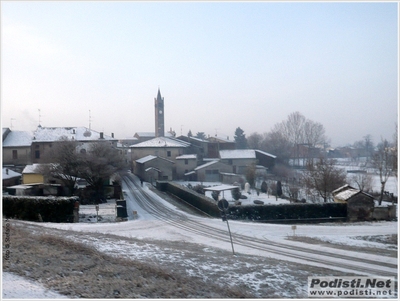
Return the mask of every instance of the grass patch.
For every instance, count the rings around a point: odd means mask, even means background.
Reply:
[[[119,258],[102,253],[93,248],[83,244],[69,240],[59,236],[45,233],[41,234],[36,234],[19,226],[11,225],[11,256],[7,264],[3,261],[4,270],[38,281],[48,288],[72,298],[251,298],[253,295],[231,288],[224,288],[212,283],[206,283],[200,279],[183,276],[165,270],[157,266],[144,262],[133,261],[126,258]]]

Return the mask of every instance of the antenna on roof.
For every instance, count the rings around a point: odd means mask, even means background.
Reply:
[[[12,121],[17,119],[13,118],[11,118],[10,121],[10,127],[12,130],[13,126]]]
[[[39,127],[41,127],[41,111],[42,110],[38,109],[39,115]]]
[[[89,130],[91,130],[91,110],[89,110]]]

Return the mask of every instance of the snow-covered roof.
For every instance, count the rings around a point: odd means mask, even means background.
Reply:
[[[231,139],[230,141],[228,136],[224,136],[218,135],[216,136],[210,137],[209,140],[217,140],[221,142],[234,143],[236,142],[232,140]]]
[[[221,150],[219,151],[221,160],[222,159],[255,159],[256,157],[255,150],[243,149],[239,150]]]
[[[266,152],[259,150],[254,150],[257,152],[270,157],[275,158],[276,158],[276,156]]]
[[[221,191],[237,189],[239,187],[237,186],[230,185],[226,185],[222,184],[224,185],[213,186],[213,187],[204,188],[204,190],[209,191]]]
[[[374,197],[366,193],[361,190],[354,188],[347,184],[343,186],[333,191],[332,194],[336,200],[345,201],[349,200],[352,197],[360,193],[372,198]]]
[[[214,160],[216,161],[212,161],[196,167],[194,170],[196,171],[203,168],[207,167],[219,162],[218,160]]]
[[[154,167],[150,167],[145,169],[146,172],[152,170],[156,170],[157,172],[161,172],[161,170],[157,168]]]
[[[12,178],[21,176],[21,174],[12,170],[8,168],[3,168],[2,171],[2,179],[10,179]]]
[[[18,184],[20,185],[16,185],[7,187],[9,189],[15,189],[24,190],[30,189],[34,188],[32,186],[34,185]]]
[[[157,158],[157,156],[150,155],[143,157],[135,161],[138,163],[142,164],[155,159]]]
[[[191,136],[190,138],[189,136],[190,139],[202,142],[209,143],[209,141],[204,139],[199,138]]]
[[[24,174],[34,174],[39,173],[37,169],[38,168],[41,166],[43,166],[43,164],[38,163],[34,163],[36,164],[26,165],[22,172]]]
[[[71,140],[82,141],[92,141],[100,139],[101,133],[84,127],[39,127],[33,132],[34,141],[39,142],[47,142],[56,141],[60,139],[61,137],[65,137]],[[104,134],[103,135],[104,140],[116,140],[116,139]]]
[[[3,142],[3,147],[16,147],[31,146],[32,142],[33,136],[32,132],[26,131],[10,131],[6,137]],[[4,129],[3,127],[3,131],[4,133]]]
[[[338,200],[346,201],[352,197],[360,192],[360,190],[356,189],[348,189],[341,192],[340,192],[333,197]]]
[[[156,138],[146,141],[136,144],[129,146],[132,148],[137,148],[156,147],[186,147],[190,146],[190,144],[183,141],[166,137],[156,137]]]
[[[136,132],[134,136],[143,137],[141,138],[148,137],[155,137],[155,132]],[[171,133],[167,132],[164,135],[167,137],[173,137],[173,135]]]
[[[197,155],[195,154],[187,154],[185,155],[177,156],[176,159],[197,159]]]
[[[346,184],[332,191],[333,196],[334,195],[342,191],[349,189],[356,189],[348,184]]]

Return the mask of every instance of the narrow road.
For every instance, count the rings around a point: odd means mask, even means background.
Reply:
[[[327,268],[335,270],[363,275],[397,276],[397,258],[385,256],[368,254],[360,252],[343,251],[336,248],[332,248],[312,245],[311,244],[276,241],[265,238],[259,238],[237,233],[231,227],[234,244],[237,249],[244,253],[251,251],[257,250],[261,256],[267,256],[275,257],[289,261]],[[131,174],[123,177],[123,189],[129,190],[132,199],[127,198],[128,213],[133,218],[131,209],[140,207],[146,213],[168,225],[185,232],[189,235],[197,235],[226,243],[230,243],[229,236],[227,230],[222,227],[210,222],[210,218],[201,218],[196,216],[192,216],[165,205],[141,188],[139,180]],[[268,237],[267,234],[262,237]],[[223,224],[221,221],[219,225]]]

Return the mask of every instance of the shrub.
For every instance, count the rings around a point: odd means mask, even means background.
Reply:
[[[39,214],[44,222],[73,222],[72,216],[73,214],[74,203],[80,199],[77,197],[42,197],[20,196],[3,196],[3,215],[8,218],[16,218],[24,220],[35,221],[39,220]]]

